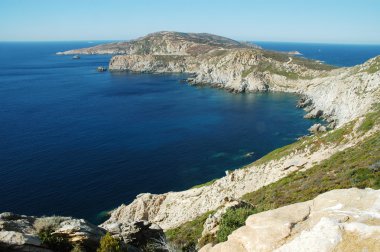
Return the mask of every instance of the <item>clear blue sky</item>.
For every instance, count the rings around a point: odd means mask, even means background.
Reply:
[[[29,40],[111,40],[130,39],[152,32],[163,30],[191,32],[207,32],[225,36],[240,40],[267,41],[287,41],[310,42],[343,43],[369,43],[380,44],[380,0],[205,0],[0,0],[0,41]]]

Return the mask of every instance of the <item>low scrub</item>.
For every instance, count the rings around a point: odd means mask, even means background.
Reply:
[[[222,242],[227,240],[228,235],[230,235],[233,231],[242,226],[245,224],[245,220],[251,215],[257,212],[255,208],[248,206],[243,207],[234,209],[232,208],[228,209],[226,213],[222,216],[219,226],[219,229],[216,236],[217,242]]]
[[[121,242],[117,239],[111,236],[110,233],[107,233],[106,235],[101,238],[99,247],[97,250],[97,252],[122,252]]]
[[[171,246],[177,249],[188,252],[197,251],[198,238],[201,238],[204,223],[208,217],[214,211],[210,211],[200,216],[194,220],[186,223],[177,228],[171,229],[165,232],[168,241]]]

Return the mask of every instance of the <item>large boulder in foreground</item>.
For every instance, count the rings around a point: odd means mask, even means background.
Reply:
[[[20,215],[7,212],[0,214],[0,251],[17,251],[40,252],[58,251],[61,252],[69,251],[74,247],[78,246],[84,251],[96,251],[99,245],[100,240],[108,231],[114,237],[120,239],[122,247],[128,248],[128,251],[168,251],[164,232],[159,226],[145,221],[136,221],[128,223],[110,223],[101,228],[82,219],[77,219],[70,217],[53,216],[47,217],[39,217]]]
[[[323,252],[334,251],[368,251],[379,251],[380,245],[380,190],[364,189],[354,189],[335,190],[322,194],[310,201],[299,203],[252,215],[246,220],[246,225],[236,230],[229,236],[227,241],[213,246],[209,244],[202,248],[200,252],[259,251],[275,251],[279,252],[288,251]]]
[[[105,230],[94,225],[82,219],[76,219],[69,217],[52,216],[50,217],[39,217],[20,215],[7,212],[0,214],[0,251],[46,251],[69,250],[71,246],[77,245],[88,250],[96,250],[97,247],[101,238],[106,232]],[[53,237],[58,238],[51,245],[45,244],[41,237],[43,233],[45,237]],[[55,243],[60,243],[61,245],[53,244]]]
[[[147,221],[135,221],[128,223],[112,223],[102,224],[101,226],[109,232],[112,236],[117,238],[125,243],[123,244],[128,244],[129,249],[133,252],[132,247],[137,251],[163,251],[161,252],[169,251],[165,235],[162,229],[157,225],[151,223]]]

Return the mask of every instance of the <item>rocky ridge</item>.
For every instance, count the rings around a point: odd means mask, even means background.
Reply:
[[[322,117],[329,121],[331,128],[341,125],[367,112],[370,107],[379,97],[380,72],[378,71],[379,57],[372,59],[361,65],[349,68],[338,68],[296,56],[288,53],[263,50],[252,45],[209,34],[182,33],[176,32],[157,32],[132,41],[107,44],[88,48],[66,51],[58,54],[121,54],[112,57],[109,64],[109,71],[122,71],[160,73],[187,73],[191,75],[187,81],[192,85],[209,85],[235,92],[256,92],[260,91],[287,92],[302,94],[310,101],[305,108],[308,112],[307,118]]]
[[[228,237],[228,241],[213,246],[208,244],[199,251],[203,252],[211,252],[216,251],[221,252],[237,251],[235,252],[258,251],[262,252],[271,251],[307,251],[312,252],[327,251],[377,251],[380,246],[380,190],[364,189],[346,189],[344,190],[334,190],[320,195],[312,200],[283,207],[273,210],[252,215],[246,220],[246,225],[236,230]]]

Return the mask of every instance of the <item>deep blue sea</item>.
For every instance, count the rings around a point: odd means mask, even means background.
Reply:
[[[306,134],[313,121],[303,119],[304,111],[296,108],[297,95],[273,93],[262,94],[232,94],[218,89],[195,87],[180,82],[184,75],[164,75],[97,72],[96,67],[102,65],[107,66],[110,56],[81,56],[81,60],[74,60],[69,56],[58,56],[54,54],[58,51],[94,45],[83,42],[56,42],[8,43],[2,42],[0,49],[0,212],[7,211],[31,215],[67,215],[86,218],[94,222],[100,222],[99,215],[102,211],[112,209],[123,203],[129,203],[138,194],[144,192],[161,193],[169,191],[182,190],[224,175],[226,170],[237,168],[250,163],[272,150],[290,143],[300,136]],[[362,62],[380,53],[380,47],[297,44],[261,43],[264,48],[282,50],[297,50],[307,56],[338,65],[351,65]],[[245,155],[254,152],[252,156]]]

